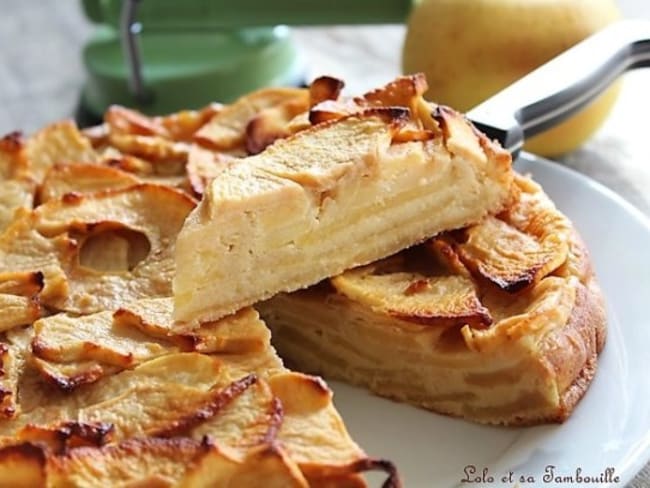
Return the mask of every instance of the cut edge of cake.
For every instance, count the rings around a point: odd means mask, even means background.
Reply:
[[[210,184],[200,204],[187,219],[176,244],[175,319],[180,322],[214,319],[282,292],[300,289],[359,265],[380,259],[443,231],[464,227],[501,210],[508,202],[512,180],[511,155],[476,130],[463,116],[448,108],[423,101],[420,77],[400,78],[389,86],[340,107],[329,101],[311,108],[310,119],[326,119],[284,139],[280,139],[259,153],[227,168]],[[382,105],[382,101],[401,105]]]

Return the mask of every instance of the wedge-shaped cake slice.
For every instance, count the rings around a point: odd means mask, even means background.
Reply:
[[[478,133],[460,114],[424,101],[421,94],[426,85],[420,77],[401,78],[385,88],[349,102],[326,101],[311,108],[310,119],[316,124],[287,138],[278,140],[257,155],[246,158],[227,168],[209,184],[202,202],[186,221],[176,243],[175,318],[180,321],[217,318],[278,293],[302,288],[349,269],[387,256],[445,230],[461,228],[503,208],[510,193],[512,175],[510,155]]]
[[[585,247],[568,219],[559,212],[537,184],[522,177],[516,177],[514,202],[506,211],[465,229],[441,235],[421,245],[378,262],[348,271],[307,290],[279,295],[257,306],[272,330],[274,342],[282,357],[302,370],[367,387],[378,394],[444,413],[483,423],[515,425],[565,421],[587,389],[596,370],[597,356],[604,346],[606,323],[602,299]]]

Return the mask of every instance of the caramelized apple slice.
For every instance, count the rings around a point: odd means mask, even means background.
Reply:
[[[59,258],[67,258],[70,254],[70,242],[66,239],[49,239],[43,236],[34,229],[34,213],[23,209],[19,211],[17,216],[5,231],[0,236],[0,270],[12,270],[8,272],[0,272],[1,280],[16,273],[23,273],[27,276],[41,276],[44,287],[40,293],[40,300],[44,302],[49,299],[56,300],[66,296],[68,292],[68,279],[64,272]]]
[[[313,125],[324,123],[329,121],[338,120],[359,112],[363,109],[358,104],[351,100],[344,100],[325,100],[311,107],[309,111],[308,120]]]
[[[412,110],[412,114],[417,112],[417,105],[416,105],[428,88],[426,77],[421,73],[405,76],[401,76],[382,87],[366,93],[361,97],[354,99],[359,105],[372,106],[394,106],[407,107]]]
[[[38,295],[43,288],[44,284],[43,274],[39,272],[27,272],[8,272],[0,273],[0,331],[5,331],[17,326],[30,324],[41,316],[41,309]]]
[[[81,446],[101,446],[105,444],[112,438],[113,428],[111,424],[94,423],[71,421],[65,421],[52,428],[45,428],[30,424],[27,424],[17,435],[17,440],[21,442],[33,442],[41,445],[45,445],[55,453],[61,453],[73,448],[77,448]]]
[[[49,168],[58,163],[80,163],[85,162],[90,163],[98,161],[98,156],[90,142],[78,129],[74,122],[67,120],[48,125],[26,140],[25,147],[25,155],[32,178],[38,182],[42,180]]]
[[[281,421],[267,391],[253,388],[258,380],[254,372],[241,376],[238,370],[229,367],[228,360],[223,361],[196,354],[190,354],[190,361],[184,361],[181,355],[172,355],[152,361],[131,371],[119,373],[71,394],[55,396],[47,403],[31,411],[26,415],[3,425],[3,432],[21,440],[52,439],[54,433],[64,430],[73,422],[88,425],[110,425],[111,439],[118,442],[132,437],[145,436],[164,436],[173,437],[190,432],[198,426],[204,429],[204,424],[220,417],[223,412],[230,411],[225,417],[213,424],[215,438],[230,442],[235,447],[246,450],[262,441],[277,430],[277,423]],[[252,388],[251,397],[238,404],[243,407],[249,405],[248,410],[228,409],[230,405]],[[204,377],[205,370],[213,370],[210,378]],[[170,366],[179,368],[170,372],[166,367]],[[161,367],[166,376],[154,370]]]
[[[369,458],[350,437],[341,418],[333,407],[331,391],[320,378],[293,372],[287,372],[272,376],[268,381],[272,392],[281,403],[284,419],[277,435],[278,443],[299,467],[312,486],[363,486],[362,478],[358,477],[356,473],[373,469],[383,470],[389,473],[389,478],[383,486],[400,486],[395,469],[389,462],[378,462]]]
[[[27,351],[21,350],[20,345],[7,340],[0,342],[0,418],[6,419],[14,417],[20,413],[17,395],[18,385],[19,379],[24,366],[24,361]]]
[[[86,447],[75,449],[63,455],[52,458],[46,468],[48,486],[62,486],[72,483],[76,486],[179,486],[185,488],[196,488],[206,486],[234,486],[244,488],[251,488],[263,485],[272,488],[305,488],[309,486],[296,466],[281,449],[268,445],[257,448],[244,457],[238,456],[226,447],[184,438],[165,439],[150,438],[146,439],[134,439],[96,449]],[[27,463],[27,455],[18,455],[31,479],[38,479],[40,465],[36,462]],[[4,449],[15,455],[17,448],[13,447]]]
[[[427,325],[450,326],[468,324],[472,327],[485,327],[491,323],[491,318],[487,309],[480,303],[473,281],[467,277],[455,275],[429,276],[415,272],[378,272],[378,264],[373,264],[348,271],[330,280],[337,291],[349,299],[370,307],[376,311],[388,314],[406,321]]]
[[[232,399],[216,408],[216,404],[199,411],[200,417],[191,412],[187,417],[160,431],[152,434],[156,436],[171,437],[181,435],[189,436],[198,440],[205,438],[212,439],[221,445],[225,445],[240,456],[244,456],[249,451],[257,446],[269,443],[276,443],[276,437],[283,420],[283,413],[282,406],[278,399],[274,397],[266,381],[255,377],[246,376],[230,385],[228,389],[235,393]]]
[[[149,117],[135,110],[116,105],[110,106],[104,115],[107,131],[116,134],[127,134],[151,136],[157,136],[176,141],[189,141],[195,132],[221,110],[222,106],[215,102],[199,110],[185,110],[163,116]]]
[[[252,118],[248,123],[246,127],[246,149],[249,154],[257,154],[278,139],[287,137],[292,133],[289,125],[292,120],[298,115],[305,112],[307,108],[305,97],[297,97],[283,102],[274,106],[263,109]]]
[[[177,350],[173,345],[156,340],[131,327],[123,327],[113,323],[112,312],[107,311],[80,317],[73,317],[66,314],[59,314],[34,322],[35,335],[32,344],[33,353],[38,357],[51,361],[66,363],[76,361],[93,360],[124,369],[153,358],[173,352]]]
[[[230,150],[244,147],[246,140],[246,128],[251,120],[264,109],[280,105],[286,102],[296,103],[305,105],[303,111],[308,110],[309,94],[306,89],[290,88],[267,88],[251,93],[240,98],[230,105],[224,107],[206,124],[195,134],[194,139],[198,142],[208,147],[219,150]]]
[[[68,393],[73,391],[81,386],[93,383],[104,377],[116,374],[124,368],[103,363],[96,360],[78,360],[70,363],[51,361],[39,358],[36,354],[29,358],[29,364],[34,372],[39,374],[41,380],[60,391]]]
[[[150,486],[155,487],[176,486],[183,477],[187,469],[205,453],[210,449],[209,445],[186,438],[165,439],[153,438],[127,440],[121,443],[98,448],[84,447],[72,450],[62,456],[48,457],[46,473],[48,486]],[[35,462],[31,468],[32,478],[36,478],[37,470]],[[16,448],[5,448],[10,451],[16,451]],[[4,479],[0,475],[0,483]]]
[[[31,209],[33,205],[34,195],[36,187],[35,183],[28,173],[28,163],[25,151],[25,143],[21,133],[14,132],[0,138],[0,233],[6,228],[13,219],[18,209]]]
[[[205,353],[219,353],[238,354],[265,350],[270,341],[270,333],[264,324],[259,318],[257,311],[249,307],[243,309],[218,321],[201,323],[199,327],[190,328],[175,324],[172,316],[173,310],[173,301],[170,297],[160,299],[146,299],[133,302],[117,310],[113,315],[113,324],[138,330],[149,336],[172,342],[185,351],[195,351]]]
[[[98,125],[82,128],[81,131],[82,135],[88,139],[91,145],[94,149],[98,151],[105,148],[108,143],[108,136],[110,129],[107,123],[103,123]]]
[[[513,293],[523,290],[537,283],[545,276],[557,268],[566,260],[568,248],[566,240],[552,235],[540,241],[532,235],[523,232],[496,217],[488,217],[481,223],[467,229],[467,242],[458,245],[459,255],[468,268],[478,275],[488,280],[504,290]]]
[[[217,384],[211,389],[206,391],[179,383],[167,383],[130,387],[120,395],[102,402],[79,409],[77,413],[79,419],[86,423],[108,423],[114,427],[114,440],[119,441],[134,437],[153,436],[158,432],[173,431],[177,426],[189,423],[196,419],[200,420],[205,415],[216,414],[245,389],[249,382],[235,382],[233,387],[221,383],[222,378],[215,378]]]
[[[0,342],[0,417],[5,418],[14,416],[16,412],[15,402],[16,398],[17,383],[15,362],[15,358],[10,349],[9,345],[4,342]]]
[[[94,193],[102,190],[121,189],[138,184],[140,180],[132,174],[112,167],[92,164],[70,164],[64,165],[56,164],[46,174],[39,191],[40,202],[43,203],[60,198],[69,193]]]
[[[530,179],[516,174],[515,181],[515,188],[518,194],[515,204],[510,206],[500,217],[514,227],[533,236],[546,247],[556,247],[560,249],[567,248],[567,258],[554,273],[562,277],[577,276],[585,283],[593,273],[587,249],[579,235],[571,225],[570,221],[557,211],[554,204],[544,192],[540,185]]]
[[[194,206],[194,201],[183,193],[159,185],[142,184],[119,190],[112,190],[85,196],[78,195],[45,203],[34,211],[34,227],[41,236],[47,236],[50,242],[61,241],[61,245],[55,247],[48,253],[65,271],[69,289],[64,297],[44,299],[44,303],[56,309],[78,313],[90,313],[101,310],[115,309],[124,303],[138,298],[169,296],[171,292],[171,278],[174,272],[173,244],[185,218]]]
[[[17,488],[24,488],[41,487],[46,486],[46,473],[47,457],[45,449],[41,446],[30,443],[22,443],[17,445],[11,445],[0,448],[0,484]]]
[[[114,425],[116,438],[123,437],[130,432],[142,432],[145,428],[158,429],[165,425],[163,420],[192,410],[196,404],[205,401],[212,387],[222,388],[244,375],[236,369],[229,368],[224,360],[196,353],[182,353],[164,356],[147,362],[133,369],[114,374],[94,383],[67,393],[52,391],[36,406],[15,419],[8,420],[0,424],[0,435],[16,437],[28,423],[41,429],[58,430],[62,422],[75,421],[94,423],[108,423]]]
[[[424,245],[426,249],[432,256],[437,263],[442,265],[446,271],[452,274],[471,278],[471,274],[460,258],[455,248],[455,244],[452,238],[448,235],[442,234],[431,239]]]
[[[161,125],[166,129],[173,140],[189,142],[197,131],[223,109],[223,105],[219,103],[211,103],[206,106],[198,110],[184,110],[163,116],[155,117],[152,119]]]
[[[190,145],[183,142],[178,142],[158,136],[154,136],[127,134],[115,134],[111,133],[109,136],[109,141],[110,145],[123,153],[141,158],[153,164],[155,172],[159,174],[179,174],[184,170],[184,166],[187,161]]]
[[[200,198],[203,194],[209,183],[231,165],[236,164],[239,159],[238,157],[220,152],[211,151],[198,145],[194,144],[190,150],[186,167],[187,175],[194,195]]]
[[[0,293],[0,331],[5,331],[17,326],[29,324],[41,316],[41,309],[37,297],[31,297],[19,296],[11,294],[4,294]]]
[[[328,76],[321,76],[312,81],[309,87],[309,101],[310,108],[327,100],[338,100],[345,84],[342,80]]]
[[[273,425],[282,421],[281,412],[271,409],[273,399],[265,385],[253,374],[249,374],[232,382],[228,385],[217,384],[192,408],[177,412],[174,420],[151,430],[148,434],[157,437],[174,437],[186,435],[199,439],[209,436],[225,444],[247,448],[262,442],[270,430],[274,429]],[[280,413],[276,421],[273,414]],[[243,408],[231,408],[236,404]]]
[[[146,116],[138,111],[117,105],[112,105],[106,111],[104,115],[104,120],[108,127],[110,133],[115,134],[127,134],[151,136],[159,136],[165,138],[170,138],[170,135],[166,128],[157,120]]]
[[[153,175],[155,175],[155,168],[153,163],[130,154],[126,154],[111,146],[105,146],[100,153],[100,164],[142,177]]]
[[[21,132],[16,131],[7,134],[0,139],[0,180],[6,180],[27,177],[28,161],[25,152],[25,141]]]
[[[2,181],[0,178],[0,234],[6,228],[15,217],[17,210],[22,209],[32,209],[34,202],[34,195],[36,187],[33,182],[25,179],[17,180],[10,180]]]
[[[2,341],[0,341],[0,419],[13,419],[18,417],[22,413],[21,404],[19,397],[19,386],[21,378],[25,369],[29,351],[29,344],[33,334],[30,327],[15,327],[5,333]]]
[[[407,76],[402,76],[382,87],[350,100],[339,99],[338,95],[325,98],[316,104],[312,104],[309,113],[309,121],[314,125],[333,120],[337,120],[373,107],[401,107],[408,110],[411,115],[411,119],[394,138],[394,142],[423,141],[434,138],[432,130],[437,129],[437,125],[433,120],[430,114],[432,107],[422,99],[422,95],[427,89],[427,82],[422,74]],[[325,85],[335,83],[331,82],[321,82]]]
[[[280,430],[277,435],[279,440],[285,447],[293,459],[309,471],[310,464],[338,464],[342,461],[345,463],[364,456],[360,448],[350,439],[340,418],[332,407],[332,393],[323,381],[319,378],[291,372],[273,376],[269,382],[273,393],[280,400],[284,417]],[[323,430],[334,431],[336,435],[328,436],[332,445],[313,444],[304,440],[305,435],[315,438],[321,436]],[[303,430],[306,425],[310,425],[309,431]]]
[[[8,271],[10,272],[0,272],[0,294],[9,294],[30,297],[37,295],[43,288],[44,284],[44,278],[41,272],[22,271],[14,272]]]
[[[197,488],[203,486],[229,486],[241,488],[256,488],[262,484],[268,488],[306,488],[310,486],[298,467],[280,447],[272,444],[258,446],[252,450],[242,459],[220,446],[213,446],[189,467],[185,476],[178,485],[182,488]]]
[[[148,299],[136,301],[114,312],[106,311],[80,317],[72,317],[66,314],[58,314],[35,322],[34,327],[35,334],[31,346],[35,358],[33,363],[44,379],[62,389],[69,391],[81,385],[95,382],[122,369],[133,367],[157,357],[182,351],[234,354],[261,353],[268,347],[271,336],[254,309],[246,308],[219,321],[204,323],[197,328],[180,327],[172,322],[172,298]]]

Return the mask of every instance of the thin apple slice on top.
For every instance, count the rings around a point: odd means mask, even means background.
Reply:
[[[472,271],[493,283],[503,290],[514,293],[538,283],[541,279],[565,262],[567,254],[567,242],[552,238],[542,242],[496,218],[490,217],[481,223],[467,230],[467,241],[458,246],[458,251],[462,260]]]
[[[51,166],[58,163],[91,163],[99,161],[99,156],[92,146],[89,139],[80,132],[74,122],[67,120],[52,124],[40,130],[26,140],[24,150],[30,176],[36,181],[40,183]]]
[[[72,164],[56,164],[49,169],[44,178],[39,190],[39,201],[43,203],[62,198],[65,194],[76,193],[92,193],[104,190],[121,189],[138,184],[142,181],[133,174],[119,169],[103,165],[70,163]]]
[[[194,201],[183,193],[159,185],[141,184],[123,189],[106,191],[89,195],[73,195],[41,205],[33,213],[33,228],[44,238],[56,244],[52,252],[52,257],[64,271],[68,284],[67,294],[57,299],[48,299],[45,303],[52,308],[77,313],[91,313],[96,311],[114,309],[134,299],[170,296],[171,278],[174,272],[173,253],[174,241],[186,217],[194,206]]]
[[[473,327],[485,327],[492,322],[489,312],[480,302],[475,285],[471,279],[466,276],[449,274],[443,275],[428,275],[415,271],[387,271],[382,269],[382,261],[348,271],[330,280],[336,291],[348,298],[379,313],[384,313],[396,318],[409,322],[445,327],[468,324]]]
[[[174,325],[172,317],[172,298],[136,300],[115,311],[105,311],[80,317],[75,317],[62,313],[39,320],[34,323],[34,336],[31,345],[35,366],[45,380],[66,391],[71,391],[85,384],[93,383],[126,368],[132,368],[157,357],[184,351],[194,351],[206,354],[260,354],[262,358],[270,340],[270,334],[254,309],[246,308],[219,321],[203,323],[197,328],[182,328]]]
[[[177,273],[174,279],[175,319],[190,322],[217,318],[279,292],[300,289],[349,269],[380,259],[443,231],[476,223],[486,215],[504,209],[512,181],[511,156],[477,132],[463,117],[449,109],[437,108],[420,97],[425,86],[419,77],[403,77],[357,103],[353,111],[299,131],[284,139],[278,139],[259,154],[244,158],[225,168],[209,185],[197,210],[188,218],[176,244]],[[311,108],[316,112],[324,102]],[[352,249],[347,243],[356,242]]]
[[[307,110],[309,106],[309,93],[307,89],[291,88],[267,88],[245,95],[231,104],[224,107],[206,124],[194,135],[194,140],[207,147],[222,151],[228,151],[241,150],[245,155],[245,150],[248,131],[255,132],[255,128],[249,128],[249,124],[266,109],[278,109],[276,113],[272,111],[266,113],[262,118],[268,117],[269,121],[288,118],[290,114],[296,115]],[[262,141],[259,135],[254,148],[259,148]],[[253,124],[261,124],[261,122],[253,122]]]
[[[466,230],[464,238],[456,247],[460,258],[473,273],[484,278],[506,291],[513,293],[530,288],[566,262],[570,248],[571,237],[574,233],[567,220],[556,212],[548,198],[543,198],[538,185],[520,176],[516,176],[518,196],[516,203],[497,217],[489,217],[480,223]]]

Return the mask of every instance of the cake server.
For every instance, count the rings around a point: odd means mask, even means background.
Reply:
[[[497,140],[516,157],[522,148],[525,140],[559,123],[591,102],[624,72],[631,69],[650,66],[650,21],[624,20],[611,25],[581,42],[496,94],[467,113],[467,117],[481,130],[491,138]]]

